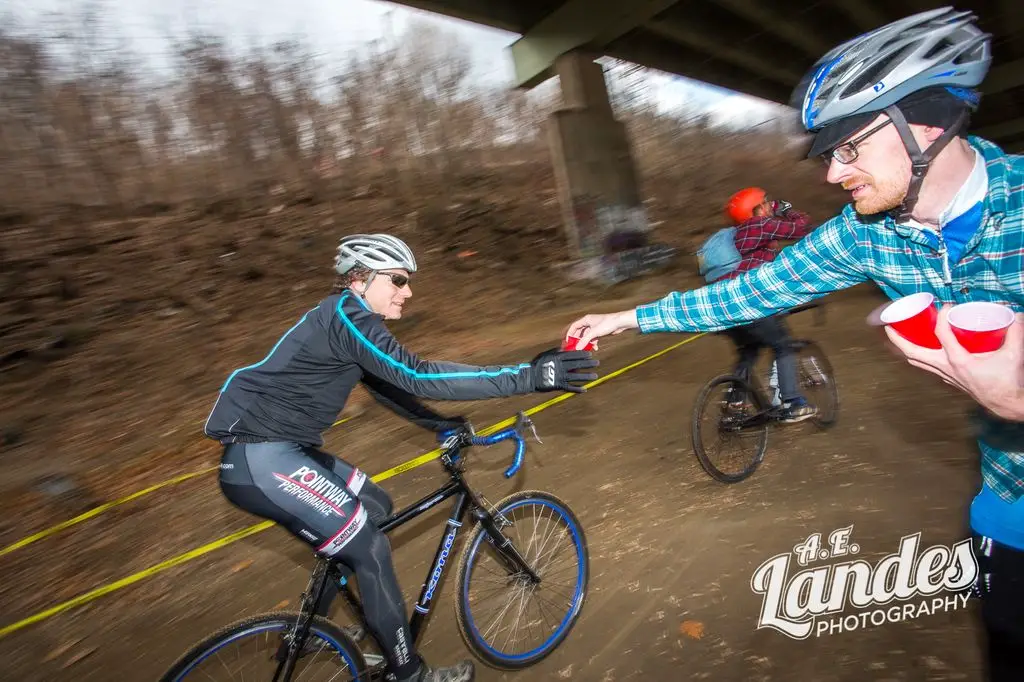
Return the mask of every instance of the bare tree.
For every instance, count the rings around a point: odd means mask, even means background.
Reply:
[[[376,192],[389,195],[405,207],[451,205],[463,174],[487,167],[547,160],[543,122],[557,102],[557,87],[551,82],[529,92],[480,84],[474,79],[469,46],[432,22],[416,21],[353,52],[341,63],[322,65],[301,40],[282,41],[264,48],[232,49],[223,37],[194,30],[169,44],[175,57],[173,77],[151,75],[104,18],[100,4],[91,2],[52,34],[8,24],[0,29],[0,203],[16,210],[40,210],[64,204],[100,205],[122,212],[144,204],[267,197],[282,188],[322,198],[331,184],[346,192]],[[615,114],[627,124],[643,177],[660,177],[703,190],[736,170],[729,158],[752,154],[764,158],[784,147],[788,131],[777,124],[727,138],[691,112],[660,112],[649,70],[613,60],[607,63],[606,77]],[[714,142],[716,162],[698,172],[678,161]]]

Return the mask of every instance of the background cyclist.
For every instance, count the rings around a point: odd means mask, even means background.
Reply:
[[[749,187],[737,191],[727,202],[726,213],[733,225],[718,231],[707,240],[698,252],[699,269],[709,283],[732,278],[774,260],[780,251],[779,240],[796,240],[805,236],[814,228],[808,215],[793,208],[789,202],[770,199],[760,187]],[[726,329],[724,333],[731,338],[737,347],[738,359],[735,373],[749,380],[762,347],[770,347],[776,360],[780,404],[775,413],[780,422],[795,423],[814,417],[817,409],[809,404],[799,390],[796,356],[791,346],[791,336],[783,316],[774,316]],[[742,408],[745,396],[731,396],[733,407]]]

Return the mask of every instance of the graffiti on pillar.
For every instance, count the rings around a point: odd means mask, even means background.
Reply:
[[[573,216],[576,240],[579,246],[579,255],[583,258],[592,258],[646,245],[648,231],[646,215],[643,207],[634,207],[603,204],[594,198],[587,195],[578,195],[573,197]]]
[[[607,283],[614,284],[657,271],[666,267],[674,261],[678,253],[678,249],[664,244],[650,243],[649,244],[619,252],[606,254],[601,260],[601,276]]]
[[[573,201],[573,213],[576,242],[585,268],[592,275],[613,284],[661,269],[673,260],[677,250],[669,246],[652,242],[646,214],[643,206],[631,206],[602,204],[590,196],[576,195]]]
[[[575,237],[579,255],[584,259],[596,256],[599,251],[600,239],[598,224],[595,208],[596,201],[591,197],[586,195],[579,195],[574,197],[572,202]]]

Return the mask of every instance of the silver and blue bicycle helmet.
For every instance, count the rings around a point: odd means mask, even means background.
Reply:
[[[903,141],[913,164],[911,186],[901,214],[907,216],[915,201],[921,181],[932,159],[965,125],[970,111],[977,108],[981,96],[975,89],[984,80],[991,63],[991,37],[975,26],[975,14],[944,7],[906,17],[859,36],[832,49],[811,68],[794,91],[790,104],[799,111],[804,128],[815,135],[808,158],[827,152],[884,113],[891,118]],[[908,127],[908,122],[943,127],[945,132],[922,154]]]
[[[416,271],[417,267],[415,258],[411,250],[402,240],[387,234],[354,234],[342,238],[337,248],[334,263],[335,271],[341,276],[358,264],[372,271],[391,269],[404,269],[411,273]]]

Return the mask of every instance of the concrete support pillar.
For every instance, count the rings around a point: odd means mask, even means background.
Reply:
[[[575,110],[590,110],[605,114],[610,119],[614,118],[602,66],[596,62],[588,55],[582,52],[574,51],[557,58],[555,62],[555,72],[559,79],[562,97],[562,109]]]
[[[638,179],[625,125],[614,118],[601,65],[583,52],[571,52],[557,59],[555,69],[560,81],[563,105],[549,117],[547,132],[567,238],[572,256],[580,265],[581,274],[586,277],[619,280],[626,277],[608,273],[609,264],[619,263],[625,253],[637,253],[636,249],[647,246],[648,221],[640,195]]]

